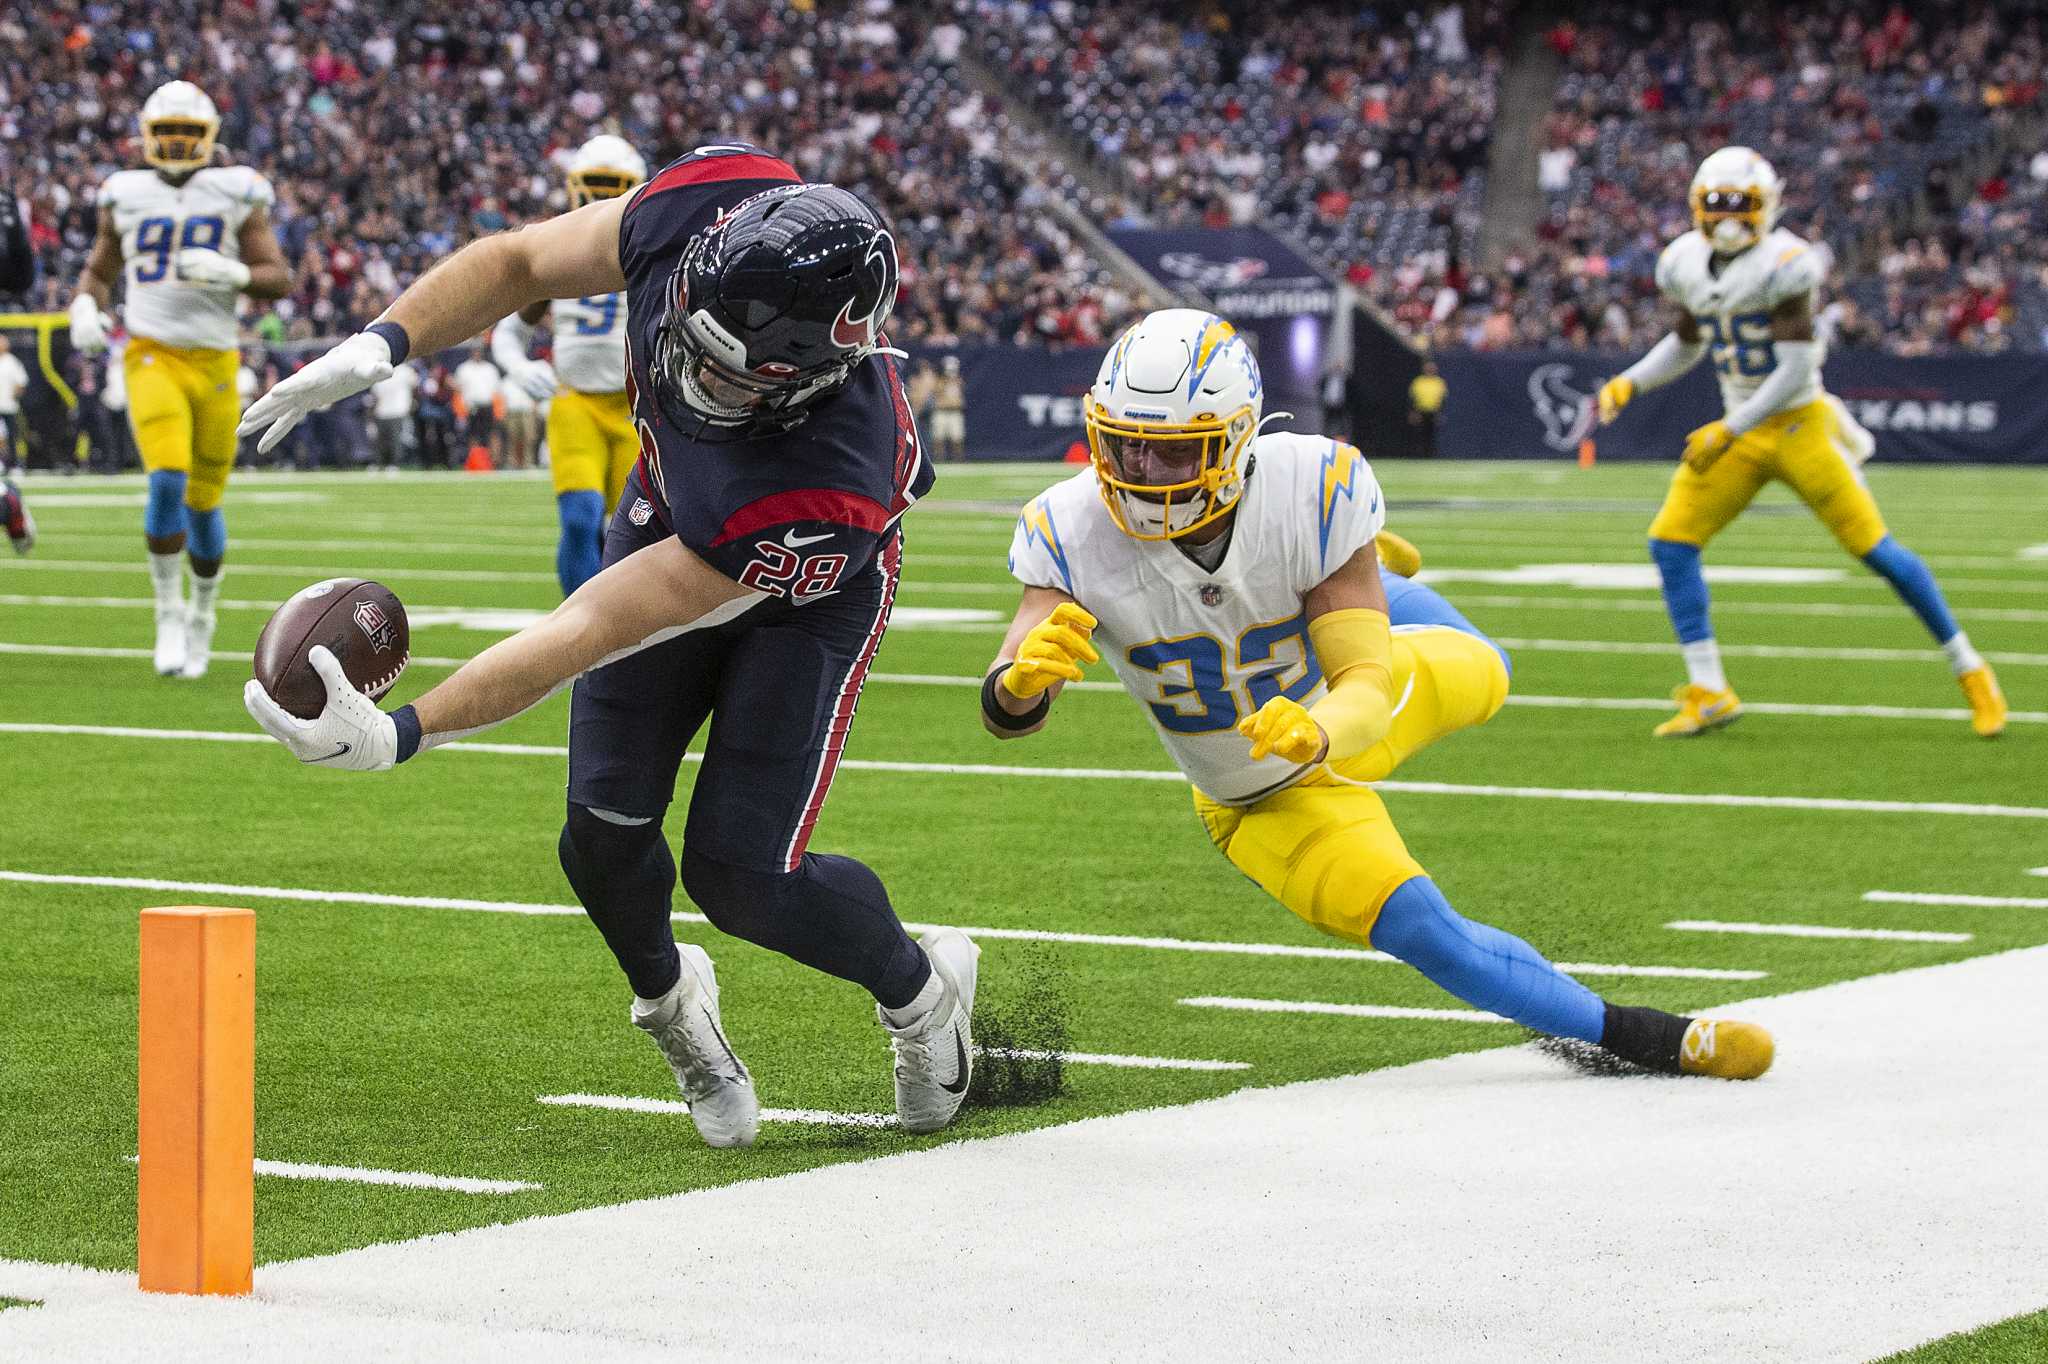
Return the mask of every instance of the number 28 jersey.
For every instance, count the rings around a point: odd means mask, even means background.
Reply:
[[[247,166],[204,167],[176,186],[151,169],[124,170],[109,177],[100,188],[98,204],[111,211],[121,246],[126,287],[124,313],[128,331],[166,346],[184,349],[231,350],[237,346],[236,291],[230,288],[205,286],[179,279],[174,263],[179,250],[205,247],[239,261],[241,228],[251,214],[272,204],[275,194],[267,179]]]
[[[1788,300],[1817,291],[1832,261],[1825,245],[1812,244],[1785,229],[1775,229],[1754,246],[1713,268],[1713,252],[1708,240],[1695,230],[1675,239],[1659,257],[1654,278],[1661,293],[1696,319],[1716,370],[1725,408],[1731,411],[1749,397],[1776,367],[1770,312]],[[1822,393],[1818,365],[1807,387],[1787,400],[1786,409],[1817,400]]]
[[[1020,583],[1066,591],[1099,620],[1095,640],[1130,695],[1145,709],[1176,766],[1207,795],[1224,804],[1249,804],[1296,781],[1313,769],[1274,756],[1254,762],[1236,724],[1279,694],[1310,706],[1325,693],[1324,675],[1308,638],[1304,596],[1371,542],[1386,518],[1378,484],[1359,450],[1327,438],[1288,433],[1258,436],[1227,552],[1212,574],[1168,542],[1142,542],[1117,529],[1103,504],[1093,470],[1060,482],[1025,506],[1014,533],[1009,567]]]

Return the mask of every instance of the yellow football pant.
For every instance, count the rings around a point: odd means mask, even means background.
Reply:
[[[1833,404],[1824,396],[1807,405],[1778,413],[1741,437],[1703,474],[1680,462],[1649,536],[1703,547],[1750,503],[1766,484],[1776,479],[1789,485],[1851,555],[1862,559],[1887,533],[1882,515],[1852,460]]]
[[[237,453],[235,430],[241,413],[236,386],[239,356],[236,350],[180,349],[137,336],[130,339],[123,360],[132,430],[146,471],[173,470],[188,475],[184,501],[191,510],[205,512],[219,505]]]
[[[565,388],[558,390],[551,401],[546,427],[554,491],[557,495],[574,491],[602,491],[608,516],[616,507],[640,450],[628,400],[623,392],[591,394]]]
[[[1364,754],[1318,770],[1299,783],[1248,806],[1225,806],[1196,789],[1193,802],[1212,840],[1239,869],[1298,916],[1325,933],[1365,945],[1384,902],[1402,883],[1426,873],[1406,848],[1379,795],[1364,783],[1385,778],[1410,756],[1455,731],[1485,722],[1503,705],[1510,681],[1502,658],[1486,641],[1447,626],[1396,629],[1393,640],[1396,711],[1388,738]]]

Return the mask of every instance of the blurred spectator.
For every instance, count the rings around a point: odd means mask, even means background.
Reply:
[[[4,334],[0,334],[0,474],[23,464],[20,398],[29,385],[29,375],[21,361],[13,354],[10,341]]]
[[[1424,358],[1421,371],[1409,386],[1410,410],[1409,421],[1418,430],[1419,452],[1423,457],[1434,458],[1437,452],[1437,428],[1439,415],[1447,395],[1447,387],[1432,359]]]
[[[393,472],[406,460],[408,447],[414,443],[412,432],[415,396],[421,382],[417,365],[409,363],[396,366],[391,376],[372,386],[371,395],[378,467]]]

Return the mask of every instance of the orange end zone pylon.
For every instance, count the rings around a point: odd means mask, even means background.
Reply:
[[[246,908],[147,908],[141,912],[138,1065],[138,1256],[140,1287],[146,1291],[217,1294],[250,1293],[253,1264],[254,1029],[255,916]]]
[[[1581,440],[1578,449],[1578,468],[1587,469],[1594,467],[1596,460],[1596,448],[1594,439],[1589,436]]]

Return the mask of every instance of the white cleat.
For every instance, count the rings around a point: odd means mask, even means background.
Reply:
[[[210,648],[215,631],[217,616],[212,613],[202,614],[193,609],[188,615],[187,624],[185,661],[178,675],[187,680],[197,680],[204,677],[208,668]]]
[[[902,1129],[913,1134],[939,1131],[954,1119],[970,1087],[974,1049],[970,1030],[980,948],[956,929],[941,929],[920,940],[941,987],[940,999],[927,1014],[899,1028],[880,1018],[893,1047],[896,1108]]]
[[[631,1021],[652,1037],[671,1067],[697,1130],[708,1145],[719,1148],[751,1145],[756,1140],[760,1108],[750,1073],[734,1053],[723,1032],[719,1014],[719,991],[710,958],[701,947],[678,943],[683,969],[677,984],[650,1010],[635,1001]]]
[[[187,659],[187,612],[181,603],[176,606],[158,608],[156,615],[156,627],[154,651],[154,666],[157,673],[163,676],[177,676],[183,673]]]

